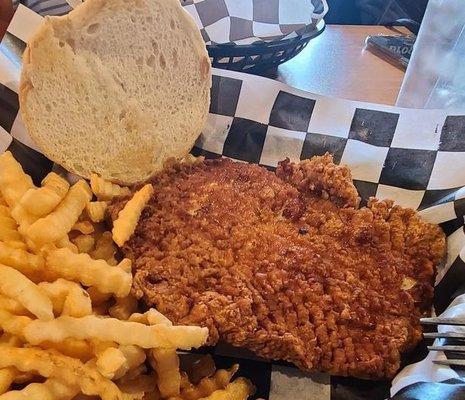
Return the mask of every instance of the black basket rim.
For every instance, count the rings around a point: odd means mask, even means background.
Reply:
[[[219,44],[215,43],[206,45],[209,52],[212,56],[218,56],[227,52],[232,55],[239,55],[248,53],[252,53],[257,50],[266,48],[269,51],[278,51],[302,40],[310,40],[321,34],[327,26],[322,18],[314,27],[314,29],[309,30],[293,38],[284,39],[267,42],[265,41],[257,41],[256,43],[239,45],[234,43],[223,43]],[[310,23],[305,29],[312,25]]]

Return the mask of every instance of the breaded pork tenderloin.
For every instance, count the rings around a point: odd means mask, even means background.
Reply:
[[[135,293],[150,306],[154,306],[176,323],[206,326],[210,329],[209,343],[214,344],[221,339],[235,346],[247,348],[264,358],[286,360],[307,371],[323,371],[333,374],[375,379],[392,377],[399,368],[401,353],[410,350],[420,341],[422,333],[419,318],[428,315],[432,303],[435,269],[445,253],[445,236],[438,226],[423,222],[415,211],[396,206],[390,201],[371,199],[366,207],[359,207],[359,198],[347,167],[335,165],[327,155],[296,163],[281,161],[275,174],[259,166],[235,162],[226,159],[199,161],[192,164],[174,164],[152,178],[155,193],[143,213],[135,233],[123,249],[135,262]],[[125,201],[120,200],[111,207],[113,217]]]

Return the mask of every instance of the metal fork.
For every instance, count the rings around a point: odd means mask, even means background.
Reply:
[[[428,350],[433,351],[448,351],[456,353],[465,353],[465,336],[465,332],[445,332],[441,333],[439,332],[427,333],[429,332],[423,334],[424,338],[430,338],[434,339],[439,338],[463,340],[464,344],[462,345],[448,345],[428,346]],[[420,319],[420,322],[425,325],[436,325],[465,326],[465,318],[446,318],[436,317],[434,318],[424,318]],[[465,359],[448,359],[446,360],[437,360],[433,361],[435,364],[459,366],[465,367]]]

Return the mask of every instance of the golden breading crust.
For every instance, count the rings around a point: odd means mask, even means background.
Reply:
[[[400,367],[400,353],[411,349],[422,338],[419,317],[428,314],[432,302],[435,268],[445,253],[445,237],[439,227],[421,221],[414,211],[396,206],[390,201],[370,200],[367,207],[359,208],[359,198],[347,167],[334,165],[331,156],[327,155],[295,164],[285,159],[274,173],[258,166],[235,162],[225,159],[201,161],[191,164],[174,164],[153,178],[154,194],[134,234],[123,250],[135,260],[135,293],[149,305],[154,305],[176,323],[206,326],[210,329],[209,343],[214,345],[220,338],[236,346],[245,347],[266,358],[287,360],[308,371],[318,370],[334,374],[376,379],[392,377]],[[123,199],[110,208],[114,217],[121,207]]]

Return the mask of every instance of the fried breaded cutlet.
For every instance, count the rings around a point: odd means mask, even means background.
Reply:
[[[435,269],[445,254],[445,236],[438,226],[423,222],[413,210],[393,205],[392,201],[369,200],[367,207],[359,207],[359,198],[347,167],[335,165],[329,155],[299,162],[281,161],[275,174],[259,166],[218,159],[171,165],[152,179],[155,193],[143,213],[135,233],[123,250],[135,260],[134,292],[150,306],[154,306],[176,323],[205,326],[210,330],[209,345],[221,339],[233,345],[249,349],[262,357],[289,361],[304,370],[375,379],[393,377],[400,365],[400,353],[412,348],[420,341],[422,332],[419,318],[428,314],[432,303]],[[111,207],[115,217],[124,200]]]

